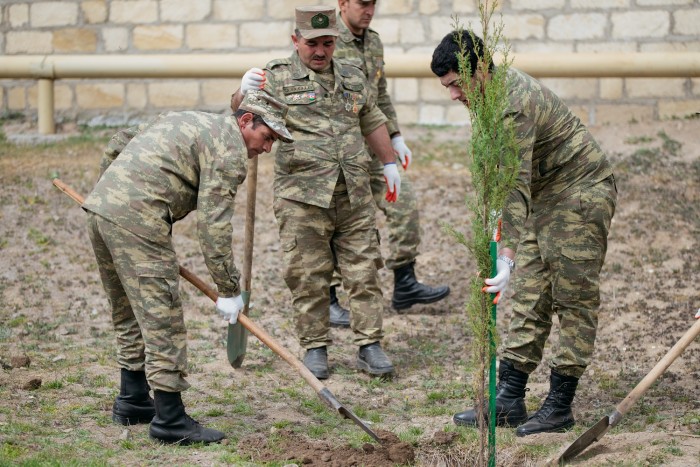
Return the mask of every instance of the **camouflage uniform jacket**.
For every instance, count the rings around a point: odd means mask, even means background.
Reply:
[[[189,111],[167,113],[148,123],[119,132],[111,140],[101,162],[101,175],[95,187],[83,204],[83,208],[99,215],[134,234],[163,245],[169,245],[172,225],[192,211],[197,210],[197,226],[199,241],[208,269],[222,296],[239,295],[239,273],[233,262],[231,221],[237,188],[245,178],[247,170],[247,150],[235,118],[231,116]]]
[[[529,214],[539,212],[584,187],[592,185],[612,175],[612,167],[601,149],[588,130],[557,95],[533,78],[518,70],[511,68],[508,72],[509,103],[505,116],[513,121],[521,165],[515,188],[506,201],[503,214],[504,246],[516,250],[520,236]]]
[[[291,57],[270,61],[266,67],[266,90],[289,106],[285,124],[294,138],[294,143],[281,143],[276,156],[275,179],[275,196],[324,208],[329,208],[338,178],[343,175],[346,183],[352,208],[372,202],[369,171],[371,159],[365,148],[364,136],[371,133],[386,122],[386,118],[376,105],[362,71],[353,65],[333,59],[334,89],[326,89],[313,70],[306,67],[295,52]]]
[[[384,70],[384,49],[379,34],[371,28],[366,29],[362,38],[356,37],[347,27],[339,12],[337,22],[340,35],[336,43],[336,48],[334,54],[334,59],[342,59],[352,63],[362,69],[369,82],[371,93],[376,100],[377,104],[388,120],[386,124],[390,136],[400,131],[396,113],[387,90],[387,82]]]

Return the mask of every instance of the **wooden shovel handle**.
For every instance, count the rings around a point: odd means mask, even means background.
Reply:
[[[700,318],[695,323],[676,343],[667,353],[636,386],[616,408],[617,412],[621,416],[627,413],[631,407],[642,395],[658,378],[675,360],[685,349],[700,333]],[[611,420],[611,425],[614,426],[618,420]]]
[[[245,315],[239,314],[238,321],[249,331],[268,347],[297,370],[297,371],[317,393],[326,388],[303,364],[302,362],[276,341],[261,328],[254,323]],[[180,275],[214,301],[218,298],[216,292],[193,273],[182,266],[179,266]]]
[[[56,187],[75,201],[81,206],[84,202],[84,198],[80,194],[75,191],[69,186],[57,178],[53,179],[53,183]]]
[[[252,269],[255,225],[257,183],[258,161],[257,157],[248,160],[247,179],[247,193],[246,220],[244,236],[244,252],[242,276],[243,280],[242,289],[250,294],[252,285]],[[247,315],[249,310],[249,304],[247,299],[243,310],[243,314]]]

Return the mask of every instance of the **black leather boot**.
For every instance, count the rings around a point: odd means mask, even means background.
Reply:
[[[149,394],[150,388],[148,385],[144,371],[131,371],[121,368],[121,374],[120,393],[115,399],[112,410],[112,418],[114,422],[127,426],[142,423],[150,423],[155,415],[154,401]]]
[[[167,392],[155,390],[154,395],[156,414],[151,423],[149,431],[150,437],[163,443],[172,444],[188,445],[194,443],[216,443],[225,438],[225,434],[217,430],[206,428],[186,414],[181,398],[181,392]]]
[[[524,399],[529,374],[515,369],[512,363],[501,359],[499,367],[499,382],[497,386],[496,403],[496,426],[517,426],[527,420],[527,412]],[[484,420],[488,420],[488,405],[486,405],[484,412],[475,408],[453,415],[453,420],[455,424],[465,426],[477,426],[478,421],[477,417],[483,413]]]
[[[327,357],[327,347],[325,346],[320,347],[308,349],[303,360],[304,365],[308,368],[315,377],[320,380],[329,378],[329,373]]]
[[[336,287],[331,285],[330,289],[330,323],[331,327],[339,327],[346,328],[350,327],[350,312],[340,305],[339,301],[336,294]]]
[[[414,267],[415,262],[400,267],[394,270],[394,291],[392,299],[392,307],[397,310],[401,310],[409,308],[415,304],[427,304],[436,302],[448,296],[450,292],[449,286],[441,286],[434,288],[418,282],[415,276]]]
[[[388,375],[394,372],[394,368],[392,363],[381,347],[379,342],[360,346],[357,362],[360,369],[372,375]]]
[[[527,422],[520,426],[516,430],[516,435],[520,437],[543,432],[562,432],[573,426],[575,422],[571,408],[578,382],[578,378],[569,376],[562,375],[552,371],[550,378],[550,389],[549,393],[540,409],[528,418]]]

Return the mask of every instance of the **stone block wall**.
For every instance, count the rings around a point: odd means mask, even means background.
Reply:
[[[294,6],[314,4],[337,6],[336,0],[3,0],[0,5],[0,55],[51,54],[169,54],[272,52],[282,57],[290,54]],[[501,0],[500,12],[513,52],[542,53],[544,61],[548,52],[649,52],[700,51],[700,0]],[[219,111],[226,109],[230,95],[240,84],[237,79],[126,79],[56,80],[55,101],[57,121],[120,125],[168,109],[197,109]],[[682,117],[700,110],[700,77],[688,78],[619,78],[546,79],[542,81],[562,96],[588,124]],[[387,53],[430,53],[442,37],[452,29],[452,15],[458,15],[463,25],[478,24],[476,2],[469,0],[380,0],[372,27],[381,34]],[[448,100],[447,93],[435,79],[390,79],[390,89],[402,123],[441,124],[467,122],[466,111]],[[36,116],[37,85],[34,80],[0,80],[0,114],[20,113],[32,118]]]

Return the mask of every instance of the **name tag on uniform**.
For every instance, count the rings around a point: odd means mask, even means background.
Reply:
[[[306,91],[314,91],[314,87],[313,84],[306,84],[302,85],[293,85],[283,86],[283,92],[286,94],[298,93]]]

